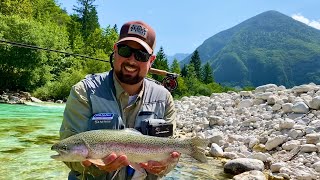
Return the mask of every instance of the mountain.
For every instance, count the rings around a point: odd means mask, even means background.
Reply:
[[[191,54],[183,53],[177,53],[172,56],[167,56],[168,61],[169,65],[171,65],[174,59],[178,59],[176,60],[181,61],[184,59]]]
[[[257,86],[269,83],[290,87],[311,82],[318,84],[320,83],[320,31],[295,20],[290,17],[276,11],[267,11],[251,18],[227,30],[221,32],[207,39],[197,49],[199,53],[202,63],[209,62],[213,70],[214,76],[216,82],[231,86]],[[189,63],[191,55],[180,62],[181,65]]]

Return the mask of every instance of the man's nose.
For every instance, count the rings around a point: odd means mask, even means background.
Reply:
[[[131,61],[132,60],[136,60],[134,55],[135,55],[133,51],[131,54],[127,59]]]

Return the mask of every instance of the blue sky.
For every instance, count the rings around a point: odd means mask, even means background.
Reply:
[[[96,0],[94,4],[97,5],[97,10],[100,24],[103,28],[116,23],[119,29],[123,23],[133,20],[143,20],[154,28],[157,34],[157,42],[156,53],[162,45],[164,52],[168,55],[173,55],[176,53],[191,53],[207,39],[219,32],[230,28],[256,15],[269,10],[275,10],[316,28],[320,29],[320,0],[228,0],[155,0],[157,1],[143,0],[136,1],[128,0]],[[74,13],[73,6],[77,4],[77,0],[56,0],[59,5],[66,10],[69,14]]]

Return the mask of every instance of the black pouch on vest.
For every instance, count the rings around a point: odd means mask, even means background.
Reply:
[[[89,124],[88,126],[89,130],[106,129],[124,129],[125,126],[124,125],[122,121],[121,117],[118,116],[118,114],[110,113],[97,113],[99,114],[94,114],[90,120],[89,119]]]
[[[163,119],[145,119],[141,121],[141,133],[145,135],[161,137],[168,137],[173,135],[173,124],[167,122]]]

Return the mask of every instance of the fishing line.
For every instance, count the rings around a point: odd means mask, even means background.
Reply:
[[[63,51],[56,50],[47,48],[45,48],[37,46],[31,45],[15,42],[4,40],[0,39],[0,44],[9,44],[13,46],[21,47],[36,50],[43,50],[51,52],[54,52],[67,55],[68,56],[80,57],[88,59],[97,60],[95,61],[110,62],[107,60],[101,59],[92,57],[79,54],[71,53]]]

